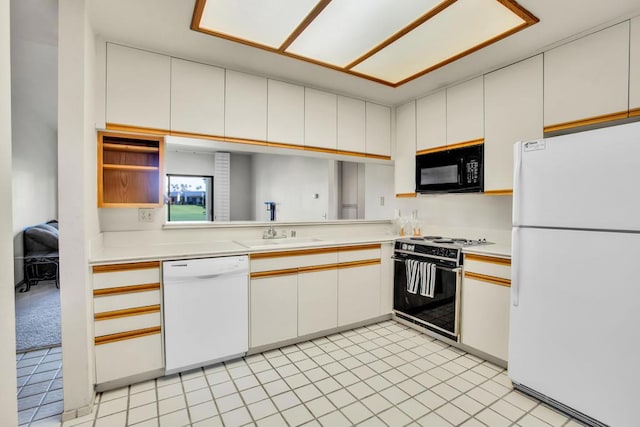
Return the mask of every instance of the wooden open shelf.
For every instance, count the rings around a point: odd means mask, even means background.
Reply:
[[[98,207],[161,207],[163,202],[162,193],[162,175],[164,159],[164,139],[160,136],[151,136],[135,135],[111,132],[98,132]]]

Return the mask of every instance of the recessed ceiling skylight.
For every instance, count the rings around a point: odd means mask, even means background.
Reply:
[[[538,19],[512,0],[281,0],[277,1],[245,0],[197,0],[191,28],[212,35],[321,65],[391,86],[396,87],[471,53],[536,23]]]

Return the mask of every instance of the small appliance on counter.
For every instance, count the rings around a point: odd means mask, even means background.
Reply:
[[[400,238],[396,240],[394,251],[394,290],[393,309],[396,316],[454,341],[459,341],[460,289],[463,258],[461,249],[471,246],[492,244],[484,239],[448,238],[437,236],[416,237]]]

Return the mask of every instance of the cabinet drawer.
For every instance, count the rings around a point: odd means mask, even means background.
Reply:
[[[336,248],[321,248],[319,249],[313,249],[296,251],[280,252],[274,252],[251,255],[250,272],[257,272],[277,270],[285,270],[304,267],[332,264],[338,262],[338,254]]]
[[[96,376],[96,382],[99,384],[163,368],[164,365],[162,355],[162,338],[159,330],[148,335],[104,343],[95,346]]]
[[[381,255],[381,244],[374,244],[376,245],[357,246],[347,247],[338,249],[338,262],[347,262],[365,260],[380,259]]]
[[[97,296],[94,297],[94,313],[98,314],[101,313],[113,311],[160,304],[161,300],[160,290],[156,289],[147,291]]]
[[[158,307],[153,311],[149,311],[133,315],[127,315],[122,317],[108,318],[102,319],[96,318],[94,324],[94,335],[97,337],[153,327],[161,326],[161,315],[159,306],[152,306],[149,308]]]
[[[482,256],[470,254],[466,254],[464,262],[464,271],[467,273],[474,273],[509,280],[511,279],[511,264],[510,259],[503,258]]]
[[[141,284],[160,283],[160,265],[158,261],[151,262],[97,266],[93,266],[93,289],[101,289],[137,285]]]

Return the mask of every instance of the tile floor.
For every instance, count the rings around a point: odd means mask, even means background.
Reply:
[[[21,426],[58,416],[63,412],[62,377],[61,346],[49,348],[16,354],[17,375],[18,421]]]
[[[320,425],[334,427],[354,425],[371,426],[513,426],[531,427],[578,426],[576,422],[513,389],[503,369],[392,321],[380,323],[193,371],[149,381],[99,394],[93,414],[68,422],[64,426],[100,427],[107,426],[240,426],[244,425],[273,426]]]

